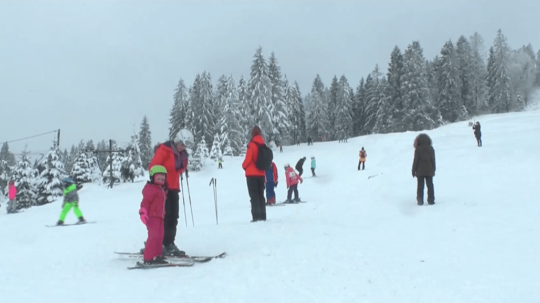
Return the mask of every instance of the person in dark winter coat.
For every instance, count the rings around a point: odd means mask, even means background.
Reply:
[[[363,146],[359,153],[359,157],[358,170],[362,169],[363,171],[365,168],[365,164],[367,156],[367,152],[365,150]]]
[[[300,159],[297,163],[295,167],[295,168],[298,172],[300,177],[301,175],[302,177],[303,171],[303,165],[306,159],[306,157],[304,157]]]
[[[480,147],[482,146],[481,133],[481,127],[479,122],[477,121],[473,127],[472,127],[474,131],[474,135],[475,135],[477,141],[477,145]]]
[[[265,171],[258,169],[256,165],[259,149],[259,145],[264,145],[265,143],[261,135],[260,127],[256,126],[252,129],[251,136],[252,134],[252,139],[248,145],[245,159],[242,164],[242,167],[245,171],[246,180],[251,204],[252,222],[262,221],[266,221],[266,208],[264,195],[265,187]]]
[[[434,194],[433,179],[436,169],[435,152],[430,137],[426,134],[421,133],[417,136],[414,142],[415,151],[413,164],[412,167],[412,176],[417,178],[417,201],[418,205],[423,205],[424,183],[427,185],[428,191],[428,199],[427,197],[428,204],[433,205],[435,200]]]

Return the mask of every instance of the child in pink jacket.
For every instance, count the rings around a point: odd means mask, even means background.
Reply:
[[[289,203],[300,202],[300,200],[297,187],[299,181],[301,184],[303,181],[301,177],[297,174],[296,173],[292,167],[287,163],[285,166],[286,181],[288,192],[287,199],[284,203]],[[294,191],[295,199],[291,201],[293,191]]]
[[[14,181],[9,181],[8,188],[8,196],[9,200],[7,209],[7,213],[16,213],[17,211],[16,202],[16,198],[17,190],[14,184]]]
[[[143,198],[139,212],[141,221],[146,225],[148,232],[148,238],[145,244],[144,255],[144,263],[138,265],[169,264],[162,256],[162,245],[164,234],[164,228],[165,206],[167,187],[166,181],[167,175],[167,171],[164,166],[158,165],[153,165],[150,170],[150,180],[142,190]]]

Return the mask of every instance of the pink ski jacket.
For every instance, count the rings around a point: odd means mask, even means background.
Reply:
[[[10,184],[9,187],[8,195],[10,200],[14,200],[16,198],[17,190],[15,186],[13,185],[15,184]]]
[[[165,205],[166,195],[167,191],[159,185],[148,182],[142,190],[143,198],[141,203],[141,207],[146,209],[148,217],[157,217],[163,219],[165,215]]]
[[[303,182],[302,178],[298,175],[296,173],[292,167],[288,167],[286,170],[285,175],[286,173],[286,179],[287,187],[298,184],[298,182],[302,183]]]

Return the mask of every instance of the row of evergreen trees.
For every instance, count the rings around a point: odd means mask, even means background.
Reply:
[[[234,156],[240,155],[250,137],[249,133],[254,124],[260,126],[267,141],[293,142],[304,141],[309,137],[316,139],[336,139],[369,134],[424,130],[434,128],[443,124],[465,120],[480,114],[505,112],[521,110],[527,105],[532,89],[540,86],[540,50],[536,57],[530,44],[517,50],[511,50],[500,29],[488,53],[487,64],[482,37],[477,32],[468,39],[461,35],[455,44],[448,40],[434,60],[425,60],[420,42],[414,41],[402,52],[397,45],[391,53],[388,68],[385,74],[377,65],[372,72],[360,81],[355,90],[349,84],[346,76],[334,77],[329,88],[325,86],[320,76],[316,76],[310,92],[302,99],[298,83],[290,84],[286,76],[282,77],[274,52],[266,62],[260,47],[256,51],[251,68],[250,78],[247,82],[242,75],[237,85],[232,77],[220,76],[215,90],[208,72],[196,75],[193,85],[187,88],[181,78],[174,94],[174,103],[170,116],[170,135],[171,139],[183,127],[194,131],[197,153],[203,137],[217,139],[222,150],[229,143]],[[206,141],[206,148],[213,146],[213,142]]]

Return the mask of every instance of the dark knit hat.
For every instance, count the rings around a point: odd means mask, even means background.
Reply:
[[[258,126],[254,126],[254,128],[253,128],[251,133],[252,137],[255,137],[257,135],[261,135],[261,131],[259,127]]]

